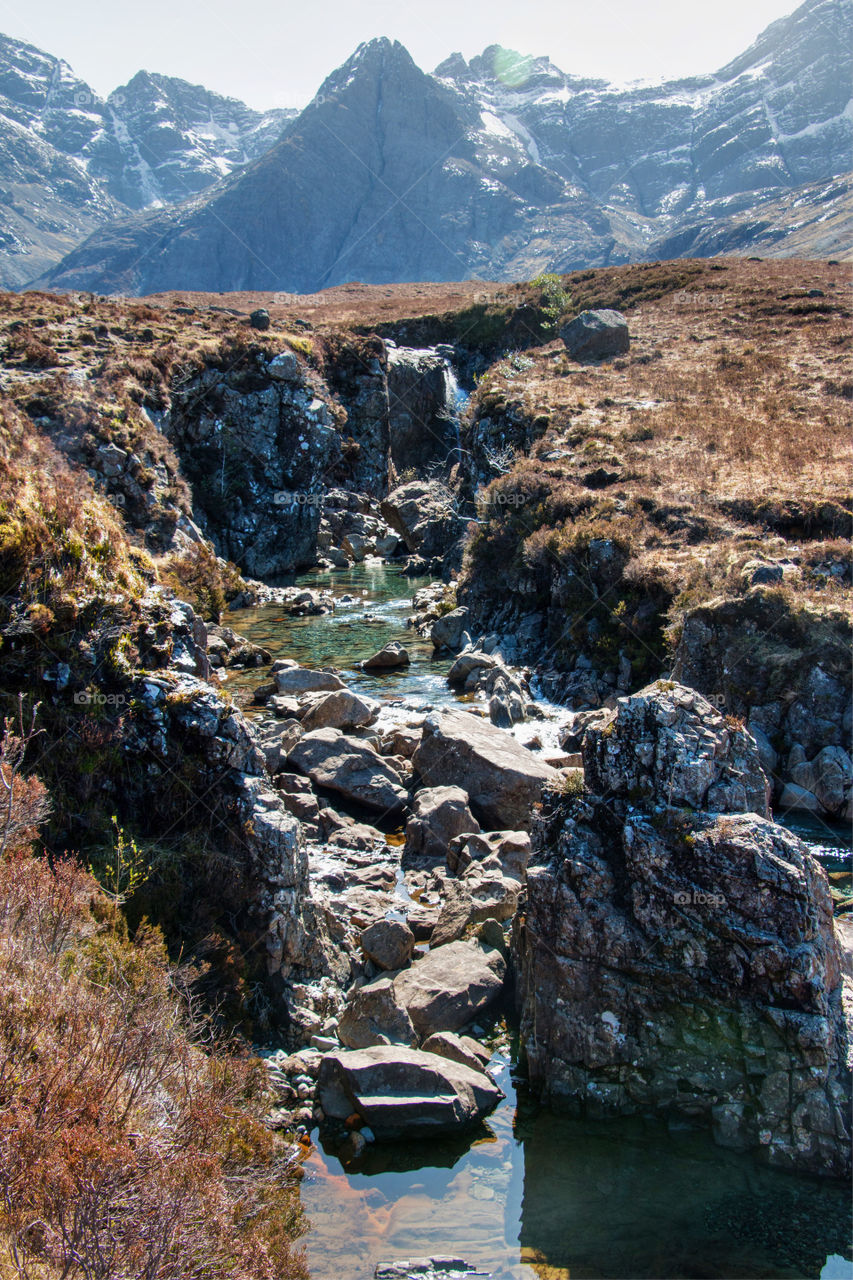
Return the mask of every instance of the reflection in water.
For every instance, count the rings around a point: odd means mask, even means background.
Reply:
[[[307,1162],[301,1195],[313,1227],[306,1241],[312,1280],[371,1280],[377,1262],[442,1254],[460,1256],[500,1280],[622,1280],[706,1278],[710,1280],[817,1280],[829,1254],[850,1258],[849,1186],[771,1172],[744,1156],[715,1147],[707,1133],[639,1120],[581,1121],[538,1110],[514,1078],[508,1055],[494,1057],[495,1076],[507,1096],[480,1130],[452,1139],[370,1147],[361,1160],[345,1168],[336,1153],[316,1146]],[[273,606],[233,613],[226,621],[254,642],[309,666],[337,666],[350,686],[395,707],[394,718],[402,720],[401,707],[422,710],[456,701],[444,680],[451,658],[434,659],[431,644],[405,627],[413,591],[426,582],[406,579],[398,570],[376,564],[332,574],[305,574],[298,583],[355,597],[324,617],[292,619]],[[849,861],[849,836],[797,816],[785,823],[810,842],[836,876]],[[412,667],[382,676],[358,671],[353,665],[393,639],[402,641],[411,652]],[[233,674],[229,687],[245,689],[270,677],[262,670]]]
[[[313,1228],[307,1240],[312,1280],[369,1280],[378,1261],[449,1253],[485,1270],[497,1280],[658,1280],[704,1278],[817,1280],[829,1254],[851,1257],[848,1185],[791,1176],[759,1166],[752,1158],[715,1147],[707,1132],[636,1119],[589,1122],[541,1111],[515,1079],[509,1063],[498,1056],[496,1078],[508,1095],[471,1146],[470,1139],[377,1146],[346,1172],[334,1153],[316,1149],[307,1163],[302,1195]]]

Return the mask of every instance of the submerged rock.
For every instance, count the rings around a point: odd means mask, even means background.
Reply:
[[[525,829],[529,827],[533,808],[546,784],[558,782],[559,773],[531,753],[507,733],[465,712],[449,710],[431,714],[425,720],[422,740],[413,757],[415,769],[429,786],[459,785],[468,793],[473,813],[488,829]]]
[[[318,1099],[326,1118],[341,1121],[356,1113],[378,1138],[410,1138],[452,1131],[473,1124],[492,1109],[504,1095],[487,1075],[439,1055],[395,1046],[376,1047],[327,1055],[322,1061],[318,1078]]]

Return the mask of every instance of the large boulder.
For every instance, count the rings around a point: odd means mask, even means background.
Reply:
[[[513,938],[523,1041],[532,1084],[552,1103],[583,1113],[680,1113],[708,1123],[720,1144],[756,1151],[776,1166],[840,1175],[850,1166],[849,1077],[845,1067],[847,1043],[827,875],[797,836],[755,814],[722,815],[654,807],[649,813],[591,799],[554,798],[534,836],[526,913],[517,919]]]
[[[492,1109],[504,1095],[486,1074],[437,1054],[390,1046],[380,1046],[357,1051],[328,1054],[322,1061],[318,1075],[317,1094],[319,1103],[328,1119],[343,1120],[356,1113],[378,1138],[410,1138],[452,1131],[473,1124]]]
[[[347,689],[340,689],[325,694],[312,701],[308,708],[301,716],[302,727],[307,731],[328,727],[342,729],[363,727],[372,723],[377,718],[380,709],[379,704],[372,700],[360,696]]]
[[[292,667],[273,671],[273,678],[279,694],[299,695],[319,691],[343,690],[345,687],[342,681],[334,672],[317,670],[300,667]]]
[[[450,467],[456,446],[454,417],[455,409],[451,372],[446,360],[433,350],[402,347],[388,349],[389,440],[391,460],[398,475],[413,470],[422,474],[429,466]]]
[[[364,740],[348,737],[333,727],[306,733],[295,746],[288,759],[288,763],[310,777],[315,786],[326,788],[377,811],[395,813],[403,809],[407,800],[407,794],[399,774],[389,762],[380,756]]]
[[[470,610],[466,607],[458,607],[436,619],[431,628],[430,636],[434,649],[444,649],[455,650],[460,646],[462,634],[469,628]]]
[[[609,309],[583,311],[571,321],[560,329],[560,335],[570,355],[579,360],[596,360],[622,354],[629,350],[630,342],[628,324],[622,313]]]
[[[377,1045],[400,1044],[412,1047],[417,1046],[418,1038],[408,1014],[396,997],[392,980],[388,978],[382,978],[360,988],[351,998],[339,1020],[337,1031],[340,1042],[349,1048],[356,1049]]]
[[[415,480],[402,485],[391,492],[381,504],[381,515],[402,539],[409,551],[427,558],[441,555],[458,539],[464,528],[458,516],[454,496],[448,488],[436,481]]]
[[[450,841],[462,834],[479,832],[480,827],[470,810],[467,793],[457,786],[424,787],[415,794],[412,804],[413,814],[406,824],[405,853],[410,856],[422,856],[445,859]]]
[[[492,1003],[501,994],[505,972],[505,962],[499,951],[473,942],[456,941],[431,950],[394,978],[394,990],[397,1001],[406,1008],[417,1032],[424,1037],[441,1030],[455,1031],[467,1024]]]
[[[736,721],[725,719],[699,692],[671,681],[658,681],[632,696],[618,699],[615,710],[607,723],[590,726],[582,742],[586,785],[594,794],[648,805],[679,806],[722,813],[750,811],[768,817],[769,785],[761,766],[757,745],[747,730]]]
[[[482,825],[490,829],[528,829],[531,821],[533,806],[537,803],[545,786],[559,780],[557,771],[539,759],[504,731],[465,712],[447,710],[430,714],[425,720],[422,741],[412,758],[416,771],[428,786],[459,785],[468,793],[471,809]]]

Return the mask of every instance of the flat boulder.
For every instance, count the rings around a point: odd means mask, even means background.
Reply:
[[[625,353],[629,350],[630,342],[628,323],[621,313],[611,309],[585,310],[560,329],[560,335],[570,355],[579,360],[597,360]]]
[[[427,1038],[422,1047],[424,1052],[431,1052],[468,1066],[473,1070],[484,1071],[491,1058],[491,1053],[472,1037],[462,1036],[452,1032],[437,1032]]]
[[[423,1037],[442,1030],[456,1031],[470,1022],[501,994],[505,973],[505,962],[500,952],[475,942],[453,941],[446,945],[432,949],[394,979],[395,998],[408,1012],[416,1031]]]
[[[533,806],[539,801],[543,788],[559,781],[559,773],[520,744],[510,734],[470,714],[452,709],[431,714],[425,719],[422,740],[412,759],[416,771],[428,786],[459,785],[468,793],[471,811],[487,829],[527,829],[531,822]]]
[[[314,785],[337,792],[349,799],[378,811],[393,813],[403,809],[407,801],[407,793],[398,772],[364,741],[346,736],[336,728],[325,728],[306,733],[290,753],[288,763],[310,777]]]
[[[473,1124],[491,1111],[504,1094],[486,1074],[437,1054],[394,1046],[378,1046],[360,1050],[328,1054],[321,1063],[317,1086],[318,1102],[330,1120],[344,1120],[356,1113],[378,1138],[410,1138],[454,1131]]]
[[[339,677],[333,672],[300,667],[289,667],[281,670],[273,670],[273,677],[279,694],[297,695],[317,691],[343,690],[345,686]]]

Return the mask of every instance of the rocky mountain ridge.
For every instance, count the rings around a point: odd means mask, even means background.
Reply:
[[[65,65],[13,40],[3,44],[0,115],[10,176],[7,285],[34,280],[57,287],[143,294],[167,288],[312,292],[341,282],[529,278],[538,272],[681,255],[760,250],[772,254],[842,251],[849,192],[841,177],[851,169],[850,61],[845,34],[851,23],[851,0],[808,0],[792,14],[772,24],[747,51],[714,74],[650,85],[620,86],[564,73],[546,58],[526,58],[494,45],[469,62],[455,53],[427,76],[399,43],[380,38],[363,45],[324,84],[303,113],[260,113],[178,80],[142,72],[102,103]],[[47,219],[31,187],[50,184],[58,206]],[[76,242],[80,246],[53,270],[51,264]]]
[[[190,197],[269,149],[294,111],[256,112],[242,103],[178,79],[141,71],[104,100],[63,61],[20,41],[0,36],[0,152],[4,191],[0,201],[0,229],[4,254],[3,283],[14,287],[28,282],[98,224],[140,209],[170,204]]]

